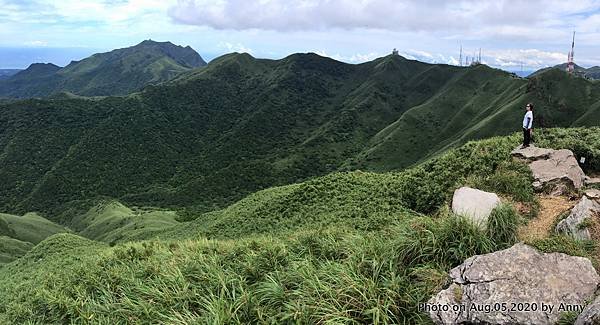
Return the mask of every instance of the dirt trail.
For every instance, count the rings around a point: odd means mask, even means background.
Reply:
[[[564,212],[572,209],[576,202],[570,200],[564,196],[539,196],[538,198],[540,205],[540,209],[536,218],[532,219],[526,225],[519,227],[518,236],[520,240],[525,241],[547,238],[551,232],[557,218]]]

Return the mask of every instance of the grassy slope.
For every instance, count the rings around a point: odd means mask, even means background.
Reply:
[[[27,252],[34,246],[32,243],[23,241],[9,237],[5,236],[0,236],[0,265],[11,262],[18,258],[22,256]]]
[[[528,80],[507,78],[504,72],[483,66],[479,66],[456,75],[455,79],[436,95],[421,105],[413,108],[371,139],[370,145],[359,157],[357,167],[381,171],[405,167],[441,153],[464,142],[468,139],[480,139],[518,128],[525,104],[529,102],[535,103],[536,127],[597,125],[600,118],[600,83],[593,83],[581,78],[569,76],[564,71],[552,70]]]
[[[107,98],[102,100],[58,99],[47,101],[32,100],[4,105],[0,111],[0,176],[7,181],[0,185],[0,209],[9,212],[39,211],[56,220],[68,222],[70,217],[61,215],[69,201],[111,196],[128,205],[177,208],[190,207],[205,211],[220,209],[252,192],[273,186],[294,183],[340,170],[355,169],[382,171],[404,167],[474,138],[509,133],[518,127],[524,102],[532,100],[536,103],[536,121],[547,126],[593,125],[599,122],[597,85],[559,72],[543,74],[529,81],[487,67],[463,68],[441,65],[431,65],[390,56],[360,65],[349,65],[312,54],[296,54],[281,60],[257,60],[246,54],[232,54],[218,58],[205,68],[189,72],[168,83],[125,98]],[[415,120],[426,120],[425,129],[415,129]],[[574,88],[573,92],[562,92],[562,88]]]
[[[17,216],[5,214],[0,214],[0,218],[4,219],[10,228],[14,233],[12,237],[17,239],[35,244],[52,235],[61,232],[66,232],[67,230],[62,226],[52,222],[34,213],[28,213],[23,216]]]
[[[21,256],[35,245],[50,236],[59,233],[70,231],[64,227],[50,221],[34,213],[29,213],[22,216],[17,216],[6,214],[0,214],[0,263],[7,263]]]
[[[71,224],[78,234],[87,238],[112,244],[118,241],[126,241],[133,237],[142,237],[155,231],[171,227],[179,223],[175,219],[177,215],[174,211],[146,209],[131,209],[115,201],[106,201],[99,204],[91,208],[88,212],[73,219]]]
[[[297,184],[273,188],[255,193],[223,210],[197,215],[195,220],[176,226],[165,233],[158,233],[163,238],[194,238],[199,235],[211,238],[237,238],[259,234],[287,233],[303,229],[321,229],[340,224],[362,231],[380,230],[390,224],[416,212],[426,214],[434,213],[442,207],[454,189],[466,184],[487,190],[492,190],[519,201],[532,202],[533,198],[528,169],[522,165],[506,159],[519,139],[514,136],[509,138],[496,138],[466,145],[439,158],[402,172],[380,174],[357,171],[353,172],[335,173]]]
[[[473,255],[497,250],[514,243],[518,219],[511,207],[505,206],[495,211],[487,231],[483,232],[447,212],[447,200],[456,187],[466,184],[497,192],[508,198],[530,203],[534,200],[527,168],[511,161],[509,152],[520,140],[517,135],[470,143],[423,164],[400,173],[337,173],[300,184],[270,189],[254,194],[222,211],[204,216],[162,234],[164,239],[122,244],[108,247],[68,234],[56,235],[41,243],[19,260],[0,268],[0,321],[11,323],[51,323],[55,322],[138,323],[158,322],[178,324],[195,323],[317,323],[321,322],[396,323],[428,323],[427,316],[418,312],[418,306],[444,285],[447,270]],[[555,147],[570,143],[585,144],[575,151],[598,149],[597,129],[544,130],[545,145]],[[563,251],[573,254],[589,254],[581,244],[562,237],[554,237],[536,245],[547,251]],[[128,209],[112,202],[110,212],[130,213]],[[208,241],[199,235],[231,239]],[[430,213],[427,217],[408,209]],[[212,220],[208,216],[222,218],[223,222]]]

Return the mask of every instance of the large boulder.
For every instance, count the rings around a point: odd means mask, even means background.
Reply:
[[[588,229],[589,221],[596,221],[600,212],[600,204],[594,200],[590,200],[586,195],[573,207],[568,217],[558,223],[555,230],[560,233],[568,234],[577,239],[583,240],[587,239],[587,240],[591,239],[591,235]]]
[[[588,305],[578,317],[574,325],[596,325],[600,324],[600,296],[598,296],[593,302]]]
[[[578,189],[583,186],[586,176],[583,171],[579,166],[577,161],[572,151],[565,149],[561,149],[552,152],[547,159],[537,160],[530,163],[529,166],[532,172],[534,179],[533,185],[536,190],[541,191],[545,191],[558,195],[566,193],[571,189]]]
[[[542,253],[532,247],[519,243],[507,249],[488,254],[475,256],[467,259],[464,263],[449,272],[453,283],[446,289],[441,291],[420,307],[438,324],[555,324],[563,312],[570,311],[582,312],[587,300],[592,298],[600,279],[590,260],[561,253]]]
[[[511,151],[511,155],[516,158],[530,162],[542,159],[548,159],[551,153],[552,153],[556,150],[544,148],[540,148],[533,146],[531,146],[524,148],[520,146]]]
[[[452,203],[452,211],[456,214],[469,218],[476,224],[482,227],[486,227],[487,223],[487,219],[494,208],[500,204],[500,199],[496,194],[475,189],[468,187],[461,187],[454,192]]]

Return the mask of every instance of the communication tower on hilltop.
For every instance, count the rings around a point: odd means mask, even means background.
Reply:
[[[462,66],[462,43],[460,46],[459,62],[459,66]]]
[[[473,66],[480,65],[481,63],[481,48],[479,48],[479,54],[474,53],[473,58],[472,56],[470,65]]]
[[[568,59],[567,70],[569,73],[573,73],[575,68],[574,65],[574,46],[575,30],[573,33],[572,45],[571,50],[568,54]]]

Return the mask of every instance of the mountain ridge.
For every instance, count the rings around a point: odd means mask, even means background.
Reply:
[[[593,80],[600,80],[600,66],[594,66],[589,68],[585,68],[575,64],[574,67],[574,71],[575,75]],[[563,62],[562,64],[556,65],[552,67],[543,68],[536,71],[531,74],[533,76],[539,73],[552,69],[556,69],[566,71],[568,64]]]
[[[37,97],[44,97],[63,92],[69,92],[77,95],[92,96],[125,95],[138,90],[149,84],[155,84],[169,80],[186,71],[207,65],[201,56],[190,47],[181,47],[169,42],[158,42],[147,40],[134,46],[96,54],[78,61],[73,61],[63,68],[52,64],[33,64],[25,70],[0,82],[0,97],[18,98]]]
[[[129,204],[173,208],[186,207],[203,211],[218,209],[252,192],[268,187],[293,183],[337,171],[352,170],[385,171],[402,169],[470,140],[510,133],[519,127],[525,102],[536,103],[536,127],[600,125],[599,85],[552,69],[527,80],[488,66],[462,67],[428,64],[391,55],[358,65],[347,64],[313,54],[295,54],[280,60],[257,59],[247,54],[230,54],[216,59],[204,68],[187,72],[166,83],[148,87],[130,96],[100,99],[77,98],[67,95],[47,100],[29,100],[5,104],[0,112],[0,176],[9,180],[0,186],[0,207],[8,212],[40,211],[53,220],[62,220],[61,213],[72,202],[91,200],[97,197],[111,197]]]

